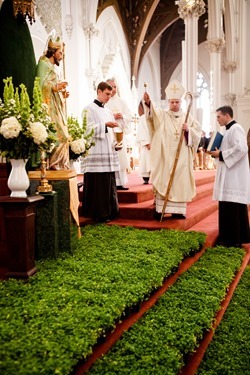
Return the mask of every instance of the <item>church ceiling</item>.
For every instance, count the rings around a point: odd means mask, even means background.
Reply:
[[[49,33],[54,29],[56,30],[57,35],[61,36],[62,35],[61,24],[62,23],[61,16],[61,0],[53,0],[53,6],[51,6],[51,0],[36,0],[36,9],[38,16],[39,14],[40,19],[46,30],[48,34]]]
[[[178,7],[173,0],[142,0],[138,1],[130,0],[99,0],[97,14],[97,18],[106,7],[113,6],[122,24],[129,48],[131,61],[131,72],[136,78],[143,58],[152,44],[161,36],[161,57],[164,57],[164,62],[161,69],[164,74],[164,81],[168,81],[168,77],[179,63],[181,59],[181,42],[185,37],[185,32],[184,21],[179,18]],[[206,12],[199,20],[199,43],[203,42],[206,38],[206,30],[204,27],[204,20],[208,17]],[[207,6],[207,0],[205,2]]]

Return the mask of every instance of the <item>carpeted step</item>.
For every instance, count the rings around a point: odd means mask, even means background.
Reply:
[[[138,203],[142,202],[147,201],[154,198],[153,189],[151,184],[147,184],[149,185],[144,185],[128,188],[130,189],[126,191],[118,190],[118,202],[121,203]]]
[[[118,191],[118,200],[119,204],[126,203],[137,203],[146,202],[154,198],[153,188],[151,184],[147,184],[149,185],[143,185],[139,187],[138,186],[133,188],[133,187],[126,191]],[[199,184],[196,188],[197,193],[194,199],[195,200],[197,200],[208,195],[212,194],[214,184],[213,180],[207,182],[207,179],[203,180],[199,180]],[[212,179],[211,177],[210,180]]]
[[[147,185],[143,184],[142,179],[135,173],[129,175],[129,182],[128,184],[129,190],[124,191],[120,190],[118,192],[118,203],[137,203],[149,201],[149,200],[154,198],[152,183]],[[195,171],[195,177],[197,194],[194,200],[197,200],[207,195],[212,194],[213,186],[214,185],[215,171]],[[82,201],[83,189],[82,185],[79,189],[79,199],[81,203]],[[77,178],[79,183],[83,181],[82,175]]]
[[[196,186],[198,186],[210,183],[210,182],[214,182],[215,176],[215,170],[199,170],[195,171],[195,180]]]
[[[214,182],[210,182],[208,183],[196,186],[196,195],[193,199],[192,202],[196,201],[202,198],[207,196],[211,196],[212,197],[213,192]]]
[[[195,171],[196,187],[197,193],[192,202],[188,203],[186,219],[182,220],[177,220],[166,214],[161,222],[154,219],[154,213],[155,209],[154,202],[154,196],[152,186],[152,184],[144,185],[137,173],[133,173],[128,176],[129,182],[127,185],[130,189],[126,191],[118,191],[118,195],[120,214],[119,218],[110,222],[109,225],[132,226],[138,228],[153,229],[172,229],[189,230],[217,211],[218,203],[212,200],[212,195],[215,175],[215,171]],[[87,219],[80,216],[80,225],[82,226],[93,223],[90,219]]]
[[[152,184],[145,185],[141,182],[139,177],[132,174],[129,178],[129,185],[128,183],[129,190],[125,191],[118,191],[118,199],[119,203],[136,203],[145,202],[149,200],[154,198],[153,189]],[[197,194],[194,200],[200,199],[202,197],[212,194],[214,182],[215,175],[214,171],[195,171],[195,177]]]
[[[168,214],[164,215],[163,221],[161,222],[154,219],[154,205],[152,200],[146,202],[142,202],[138,204],[120,204],[120,214],[119,218],[115,220],[110,222],[109,224],[116,224],[122,226],[132,226],[137,228],[152,229],[172,229],[187,230],[217,210],[218,205],[216,201],[212,201],[211,196],[205,196],[205,197],[193,202],[189,203],[187,207],[187,212],[186,219],[182,220],[178,220],[174,219]]]
[[[126,218],[136,220],[144,219],[145,220],[150,220],[154,217],[153,215],[155,207],[153,199],[145,201],[138,203],[119,203],[120,213],[120,218]],[[212,200],[211,194],[206,195],[202,196],[198,199],[193,200],[192,202],[188,203],[187,208],[187,216],[194,215],[194,213],[198,213],[200,217],[200,215],[204,215],[203,211],[207,207],[210,213],[217,209],[217,202]]]

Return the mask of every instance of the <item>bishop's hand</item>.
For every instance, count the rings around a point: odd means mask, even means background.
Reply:
[[[105,125],[108,127],[113,128],[118,127],[118,124],[116,122],[108,121],[110,122],[106,122]]]
[[[148,93],[146,91],[143,96],[143,100],[145,101],[146,105],[150,106],[149,105],[151,100],[150,101],[150,97]]]

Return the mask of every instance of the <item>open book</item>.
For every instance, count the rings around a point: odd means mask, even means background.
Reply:
[[[216,131],[214,131],[212,135],[208,145],[207,147],[207,151],[215,151],[215,148],[218,148],[219,150],[223,137],[223,136],[220,132]]]

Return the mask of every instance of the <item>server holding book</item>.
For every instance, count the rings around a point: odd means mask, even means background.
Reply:
[[[220,126],[225,128],[225,132],[221,143],[220,150],[216,147],[215,151],[209,151],[210,154],[217,159],[217,168],[213,195],[213,199],[219,201],[219,235],[217,244],[225,246],[241,247],[243,243],[250,243],[250,235],[248,211],[248,205],[250,202],[250,175],[248,157],[248,151],[247,138],[243,127],[233,119],[233,109],[229,106],[222,106],[216,110],[217,114],[217,120]]]
[[[220,132],[216,131],[214,131],[211,137],[207,147],[206,150],[209,151],[215,151],[215,150],[220,148],[223,137],[223,136]]]

